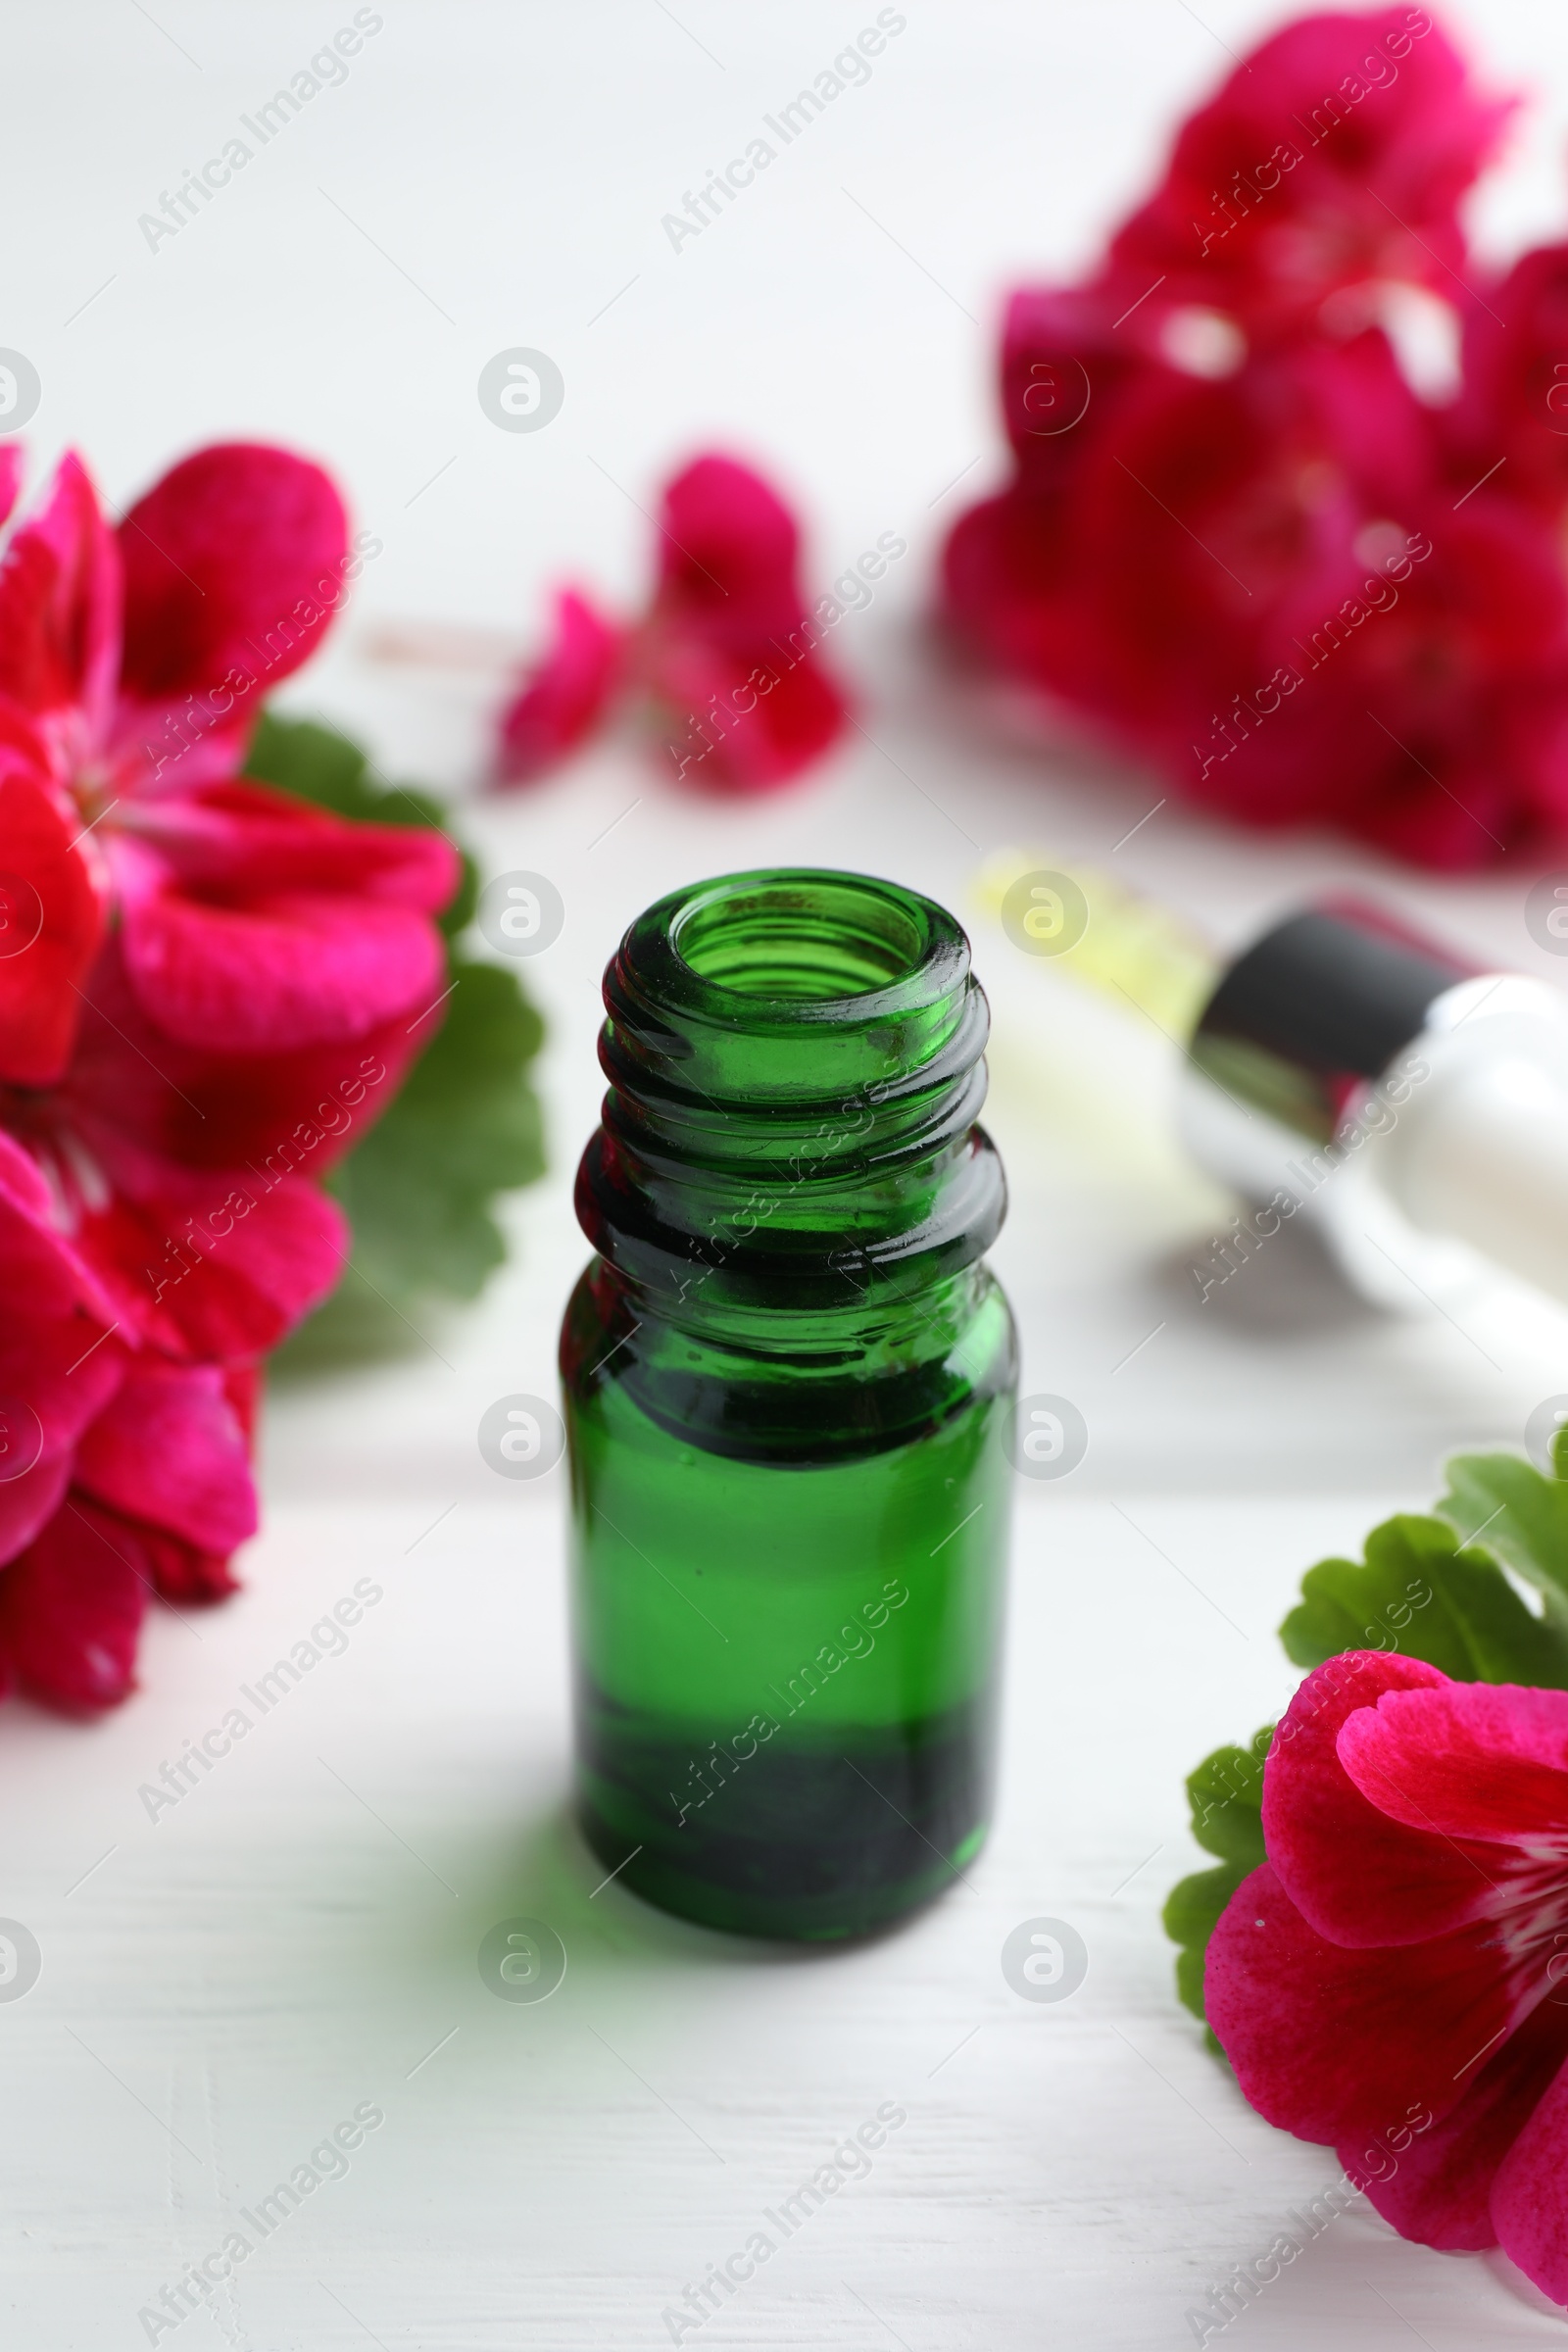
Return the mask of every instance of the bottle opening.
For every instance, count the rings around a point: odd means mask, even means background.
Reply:
[[[748,1149],[748,1116],[769,1117],[782,1104],[808,1105],[812,1136],[857,1094],[875,1103],[970,1082],[983,1054],[988,1017],[961,928],[942,906],[889,880],[832,869],[769,868],[710,878],[667,895],[631,923],[607,970],[601,1060],[612,1089],[642,1118],[694,1119],[705,1132],[705,1152]],[[718,1130],[710,1134],[716,1104],[724,1106]]]
[[[717,886],[683,910],[673,930],[672,945],[681,962],[702,980],[744,998],[828,1002],[873,994],[911,977],[924,961],[931,945],[912,908],[849,877],[827,876],[750,882],[743,878]]]

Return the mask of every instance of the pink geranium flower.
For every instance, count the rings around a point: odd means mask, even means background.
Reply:
[[[1152,363],[1124,368],[1075,435],[1072,459],[1026,449],[1014,486],[965,516],[948,546],[949,601],[1007,664],[1092,715],[1109,740],[1180,779],[1190,800],[1257,825],[1329,819],[1431,864],[1466,866],[1568,822],[1568,583],[1556,535],[1535,508],[1484,486],[1459,504],[1445,483],[1434,421],[1407,387],[1379,329],[1346,343],[1265,355],[1214,381]],[[1022,340],[1047,360],[1008,359],[1009,383],[1035,365],[1071,383],[1059,345]],[[1018,305],[1026,333],[1043,307]]]
[[[559,597],[555,637],[544,659],[527,671],[500,722],[499,780],[515,784],[537,777],[588,738],[619,693],[633,694],[651,709],[676,777],[719,792],[754,792],[786,783],[828,749],[845,724],[846,701],[816,650],[843,609],[828,595],[808,610],[799,584],[799,528],[789,509],[761,476],[733,460],[711,454],[696,460],[666,486],[660,516],[660,575],[651,608],[639,623],[618,628],[573,589]]]
[[[457,871],[452,849],[433,831],[348,827],[261,787],[231,784],[265,693],[299,666],[329,620],[352,566],[341,501],[321,469],[272,448],[238,445],[206,449],[174,468],[110,533],[80,461],[67,456],[39,516],[15,531],[0,569],[0,909],[19,950],[0,958],[0,1079],[34,1088],[60,1079],[82,1015],[84,984],[114,917],[124,974],[143,1013],[179,1043],[216,1051],[301,1046],[358,1030],[436,991],[443,958],[429,913],[451,895]]]
[[[265,688],[304,659],[342,593],[348,543],[340,501],[320,470],[276,450],[213,448],[177,466],[109,534],[80,463],[68,457],[39,517],[15,532],[0,567],[0,1121],[31,1153],[50,1184],[58,1226],[94,1268],[121,1319],[176,1357],[246,1360],[276,1344],[336,1278],[346,1245],[337,1209],[294,1171],[316,1177],[391,1096],[441,992],[445,955],[432,917],[457,886],[456,853],[434,830],[348,823],[269,788],[232,778]]]
[[[457,886],[457,854],[432,830],[353,824],[236,775],[263,693],[301,662],[331,615],[353,566],[338,496],[320,470],[274,449],[209,449],[174,469],[110,533],[79,462],[67,458],[39,515],[14,532],[0,564],[0,1676],[62,1707],[100,1707],[125,1694],[147,1593],[212,1599],[232,1587],[228,1556],[256,1526],[248,1442],[259,1361],[332,1286],[347,1254],[347,1230],[318,1179],[387,1103],[440,1013],[446,959],[433,918]],[[10,447],[0,454],[0,506],[9,511],[19,468]]]
[[[1393,1654],[1346,1653],[1307,1677],[1279,1727],[1265,1766],[1262,1816],[1268,1862],[1242,1883],[1208,1946],[1206,2014],[1254,2108],[1300,2138],[1334,2144],[1348,2174],[1402,2235],[1447,2250],[1498,2244],[1550,2297],[1568,2303],[1568,1691],[1454,1683],[1434,1667]]]

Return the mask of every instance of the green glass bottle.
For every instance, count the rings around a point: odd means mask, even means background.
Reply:
[[[777,869],[704,882],[664,899],[631,925],[606,974],[601,1058],[611,1086],[577,1178],[577,1215],[597,1252],[567,1304],[561,1353],[570,1449],[579,1808],[588,1842],[621,1883],[667,1909],[741,1934],[818,1940],[874,1930],[942,1892],[980,1845],[988,1825],[1010,1481],[1004,1442],[1015,1387],[1015,1335],[1006,1299],[982,1258],[1005,1212],[1004,1181],[995,1148],[978,1125],[989,1016],[961,929],[941,907],[889,882],[831,871]]]

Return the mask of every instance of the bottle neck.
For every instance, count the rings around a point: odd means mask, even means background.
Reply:
[[[960,930],[940,907],[889,884],[850,875],[787,872],[731,877],[666,899],[632,926],[606,974],[601,1060],[610,1081],[600,1129],[585,1152],[577,1186],[577,1215],[596,1250],[643,1295],[650,1312],[673,1315],[782,1305],[812,1314],[864,1311],[952,1276],[979,1257],[999,1230],[1005,1203],[1000,1161],[975,1120],[984,1099],[988,1011]]]

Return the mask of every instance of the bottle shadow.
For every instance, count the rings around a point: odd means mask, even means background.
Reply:
[[[1285,1341],[1364,1331],[1388,1320],[1388,1311],[1368,1300],[1352,1286],[1315,1226],[1299,1216],[1260,1243],[1254,1239],[1246,1257],[1233,1246],[1229,1262],[1209,1244],[1170,1251],[1156,1266],[1155,1280],[1164,1301],[1185,1326],[1210,1326],[1248,1339]]]
[[[736,1935],[667,1913],[623,1886],[585,1842],[569,1800],[562,1799],[525,1826],[512,1856],[498,1855],[496,1871],[464,1907],[470,1918],[476,1907],[487,1910],[494,1924],[531,1917],[545,1922],[561,1939],[571,1965],[588,1977],[646,1976],[650,1968],[675,1971],[717,1963],[729,1968],[771,1965],[813,1966],[885,1942],[943,1898],[941,1891],[919,1910],[857,1936],[823,1940],[800,1941]]]

